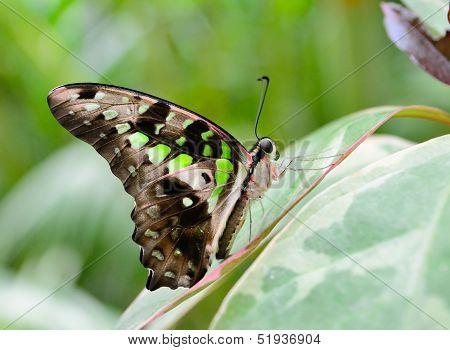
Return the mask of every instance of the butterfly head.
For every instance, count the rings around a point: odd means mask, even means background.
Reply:
[[[278,160],[280,155],[277,149],[276,148],[275,142],[271,139],[267,137],[262,137],[264,138],[259,139],[258,144],[260,148],[264,153],[266,155],[272,160]]]

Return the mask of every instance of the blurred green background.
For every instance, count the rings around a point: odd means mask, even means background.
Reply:
[[[221,125],[246,144],[253,139],[253,126],[259,95],[256,78],[266,73],[272,80],[260,127],[260,134],[275,130],[270,136],[286,144],[341,116],[368,107],[391,104],[424,104],[449,109],[447,86],[431,78],[412,63],[393,45],[277,130],[278,125],[371,57],[390,44],[383,27],[379,1],[360,0],[282,1],[105,1],[99,2],[63,0],[39,1],[8,1],[0,2],[0,42],[2,47],[0,77],[0,145],[1,149],[0,186],[0,322],[3,328],[66,282],[63,287],[11,326],[11,328],[111,328],[124,309],[145,285],[146,272],[138,260],[138,247],[130,239],[133,227],[129,215],[134,203],[124,192],[119,181],[110,175],[107,164],[88,146],[70,136],[51,116],[46,103],[47,92],[60,84],[86,81],[109,83],[144,91],[175,102],[208,117]],[[448,132],[441,125],[409,120],[390,123],[381,132],[397,134],[413,141],[422,141]]]

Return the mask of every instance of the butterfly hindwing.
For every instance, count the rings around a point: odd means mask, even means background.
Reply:
[[[77,137],[90,144],[108,161],[113,172],[122,182],[125,189],[136,200],[136,207],[132,214],[136,226],[133,238],[141,247],[141,263],[152,270],[147,287],[152,290],[165,285],[175,289],[179,286],[190,287],[204,276],[219,242],[219,236],[225,228],[226,222],[240,196],[241,186],[246,174],[248,155],[243,146],[230,135],[207,119],[167,101],[131,90],[104,85],[90,84],[74,84],[57,88],[50,93],[48,98],[49,106],[60,124]]]

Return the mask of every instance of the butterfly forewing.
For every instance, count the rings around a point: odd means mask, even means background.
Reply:
[[[58,88],[49,93],[48,102],[52,112],[61,125],[77,137],[90,144],[108,161],[114,174],[122,181],[126,191],[135,198],[136,206],[131,216],[136,225],[133,238],[141,247],[140,261],[151,270],[147,286],[151,291],[164,285],[175,289],[179,286],[189,287],[203,277],[210,264],[212,254],[216,251],[220,236],[241,193],[241,186],[247,172],[249,156],[244,147],[227,132],[201,116],[164,100],[135,91],[106,85],[88,84],[74,84]]]

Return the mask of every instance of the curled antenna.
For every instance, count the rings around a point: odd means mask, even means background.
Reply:
[[[255,124],[255,135],[258,140],[260,139],[257,133],[257,129],[260,117],[264,103],[270,80],[268,76],[263,76],[259,78],[256,80],[264,82],[262,87],[258,111]]]

